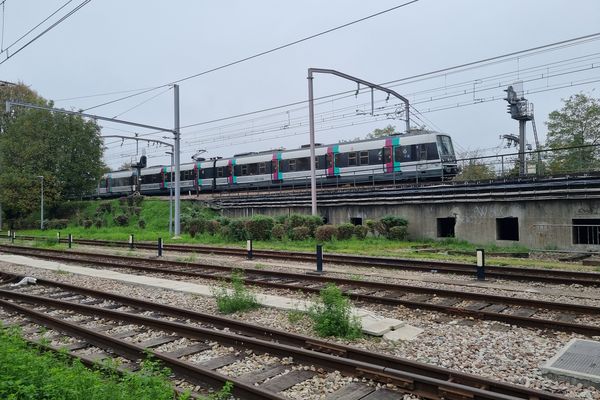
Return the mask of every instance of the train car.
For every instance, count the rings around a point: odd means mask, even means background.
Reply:
[[[320,185],[368,182],[437,179],[454,176],[457,172],[457,165],[451,138],[447,134],[427,133],[400,135],[328,145],[316,145],[315,150],[316,175]],[[238,154],[230,158],[182,164],[180,170],[180,183],[182,192],[229,190],[239,188],[263,188],[289,186],[308,185],[310,180],[310,150],[307,145],[298,149]],[[170,166],[145,168],[141,173],[141,192],[148,194],[167,193],[172,184]],[[135,171],[119,171],[105,176],[99,188],[98,195],[112,195],[126,193],[135,182]]]

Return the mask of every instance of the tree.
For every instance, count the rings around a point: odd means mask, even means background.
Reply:
[[[76,198],[91,192],[106,168],[102,160],[102,143],[99,126],[93,121],[89,121],[77,116],[15,107],[10,115],[4,115],[0,121],[0,202],[10,219],[21,218],[37,210],[39,206],[40,190],[40,176],[44,176],[44,199],[48,209],[65,199]],[[23,84],[0,88],[0,101],[15,100],[51,107],[53,105]]]
[[[454,179],[456,181],[471,181],[490,180],[495,178],[496,174],[494,170],[491,166],[485,164],[479,161],[472,161],[466,165],[461,168],[459,172]]]
[[[561,110],[551,112],[546,123],[548,130],[546,146],[551,149],[591,145],[598,146],[569,150],[558,150],[548,154],[550,171],[555,173],[562,172],[600,170],[600,100],[581,94],[576,94],[565,100]]]
[[[368,139],[372,139],[389,136],[393,135],[395,132],[395,126],[394,126],[390,124],[389,125],[382,129],[378,128],[374,129],[371,133],[367,134],[365,138]]]

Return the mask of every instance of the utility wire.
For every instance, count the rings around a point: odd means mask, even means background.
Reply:
[[[250,56],[216,67],[175,80],[167,84],[160,85],[138,94],[127,96],[108,102],[91,107],[85,110],[85,111],[127,99],[147,92],[148,91],[189,80],[207,74],[263,56],[312,39],[347,27],[376,17],[404,7],[420,1],[421,0],[412,0],[407,2],[367,16],[323,31],[268,50],[260,52]]]
[[[4,60],[0,61],[0,65],[1,65],[17,54],[24,49],[48,32],[68,18],[86,5],[92,1],[90,0],[85,0],[72,10],[47,28],[28,42],[11,54],[7,52],[8,48],[6,49],[7,55]]]
[[[172,88],[173,87],[168,87],[167,89],[143,101],[124,111],[119,114],[118,114],[113,117],[115,119],[134,109],[135,109],[145,104],[159,96],[171,90]]]

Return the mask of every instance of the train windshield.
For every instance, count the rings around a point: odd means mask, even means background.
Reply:
[[[445,136],[439,135],[441,136],[437,136],[438,148],[439,148],[440,156],[443,161],[451,161],[455,160],[455,155],[451,139],[449,136]]]

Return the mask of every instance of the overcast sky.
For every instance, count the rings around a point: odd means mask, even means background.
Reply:
[[[128,93],[91,97],[84,96],[159,86],[276,47],[403,3],[399,1],[310,0],[300,1],[187,1],[95,0],[0,66],[0,80],[24,82],[46,99],[54,99],[58,108],[85,109],[121,97]],[[403,8],[232,67],[181,82],[181,126],[186,126],[295,102],[307,100],[307,67],[335,69],[375,83],[389,82],[435,70],[589,34],[600,32],[600,0],[485,1],[481,0],[421,0]],[[489,153],[514,151],[501,148],[500,134],[517,133],[518,125],[506,112],[503,89],[511,82],[523,79],[527,98],[534,104],[539,134],[545,138],[547,113],[561,107],[561,99],[582,92],[599,98],[597,82],[582,84],[600,79],[600,39],[582,44],[517,58],[499,63],[401,85],[394,83],[392,88],[409,99],[417,111],[411,123],[451,134],[459,150],[482,149]],[[242,152],[295,147],[308,142],[308,108],[304,104],[182,129],[182,162],[187,162],[198,149],[206,149],[206,156],[228,156]],[[374,129],[393,124],[399,132],[405,130],[397,100],[375,93],[375,115],[371,117],[370,92],[322,99],[317,106],[317,142],[328,143],[364,136]],[[92,113],[169,128],[173,127],[173,91],[164,88],[88,111]],[[4,48],[60,7],[67,0],[6,0],[4,6]],[[356,84],[332,76],[317,75],[314,80],[316,97],[356,90]],[[135,156],[135,144],[107,139],[106,163],[114,169]],[[103,134],[131,135],[150,131],[103,122]],[[151,164],[167,163],[166,148],[146,147]],[[83,0],[74,0],[59,15],[63,15]],[[532,126],[528,126],[529,141],[533,143]],[[9,49],[14,52],[26,39]],[[161,139],[165,134],[145,136]]]

